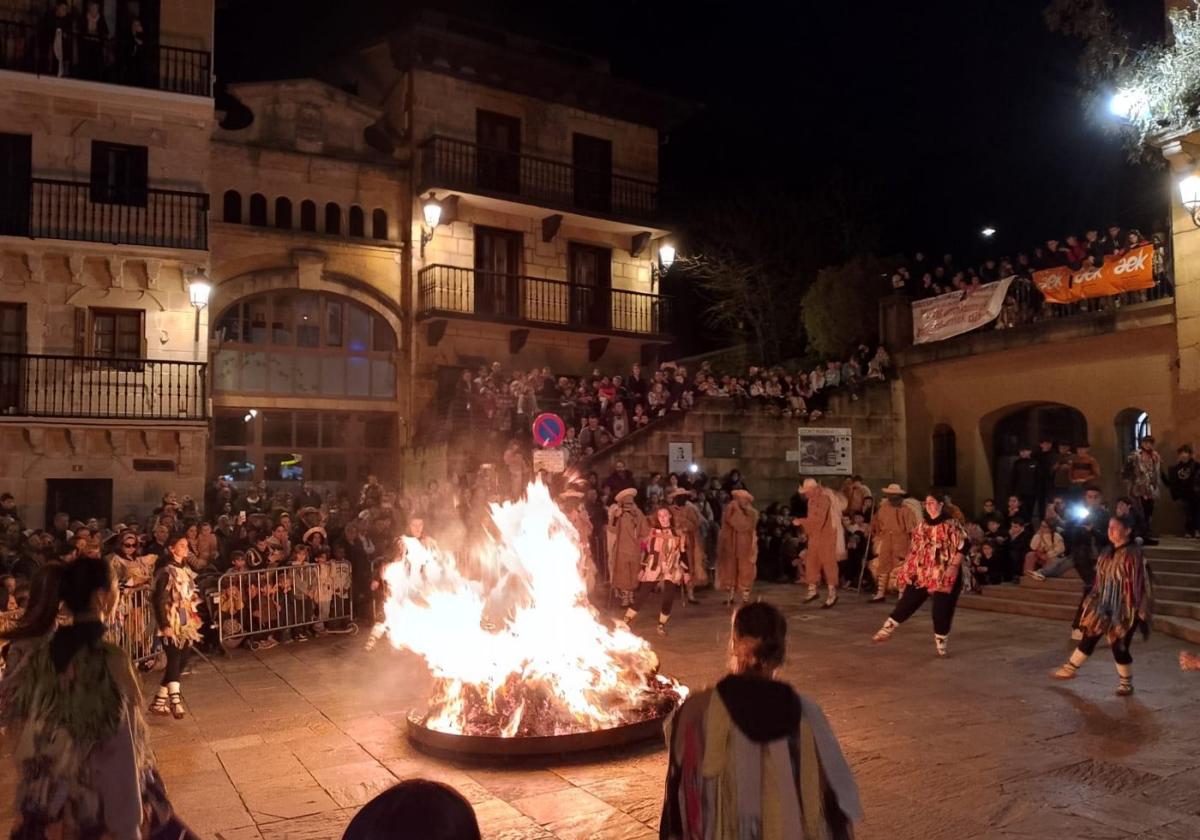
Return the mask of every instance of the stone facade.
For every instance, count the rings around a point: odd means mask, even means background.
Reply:
[[[20,368],[26,396],[18,398],[11,378],[0,423],[0,490],[14,492],[29,526],[42,524],[50,481],[93,480],[112,482],[111,513],[148,513],[167,488],[199,497],[203,490],[208,433],[204,415],[203,377],[183,367],[163,363],[204,362],[204,347],[195,340],[196,312],[189,301],[188,282],[207,273],[209,257],[204,229],[214,103],[210,97],[18,72],[0,72],[0,131],[29,136],[31,185],[29,230],[0,235],[0,305],[18,313],[23,329],[9,338],[10,352],[75,357],[94,355],[102,344],[97,312],[119,310],[142,324],[138,365],[80,365],[70,368]],[[145,148],[147,197],[141,209],[117,209],[118,203],[97,203],[92,159],[96,142]],[[212,3],[207,0],[167,0],[161,4],[160,31],[162,42],[208,52],[212,47]],[[43,400],[57,389],[54,406],[36,419],[24,416],[26,399]],[[131,406],[129,419],[96,419],[118,395]],[[155,190],[179,191],[187,196],[163,198]],[[8,8],[4,16],[21,21],[21,9]],[[188,404],[174,403],[186,387]]]

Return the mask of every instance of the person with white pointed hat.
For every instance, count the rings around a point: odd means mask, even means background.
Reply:
[[[844,498],[822,486],[813,478],[803,480],[800,490],[807,500],[807,513],[805,517],[793,519],[793,524],[804,529],[807,540],[804,561],[804,575],[808,590],[805,603],[811,602],[819,598],[819,585],[823,575],[828,595],[821,608],[832,608],[838,601],[838,572],[839,536],[841,532],[841,515],[845,505]],[[843,540],[841,552],[845,552]]]
[[[729,592],[728,603],[732,603],[736,593],[740,591],[742,603],[749,603],[751,589],[756,575],[757,553],[757,525],[760,513],[752,506],[754,498],[748,491],[740,488],[731,491],[732,501],[725,506],[722,516],[722,524],[718,537],[718,586]]]
[[[889,578],[896,565],[904,561],[908,553],[911,534],[920,522],[909,506],[904,504],[906,492],[898,483],[893,482],[881,490],[886,500],[875,513],[871,523],[871,537],[877,549],[877,562],[874,574],[876,581],[876,594],[869,602],[876,603],[885,601]]]
[[[609,507],[608,528],[611,536],[610,553],[611,584],[614,591],[619,597],[622,607],[632,606],[634,591],[638,588],[642,554],[642,542],[650,529],[646,518],[636,504],[637,489],[625,488],[617,493],[614,504]]]

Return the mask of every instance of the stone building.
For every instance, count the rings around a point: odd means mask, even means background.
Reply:
[[[147,513],[168,489],[199,497],[203,490],[208,444],[208,398],[204,343],[192,293],[202,300],[209,263],[207,180],[213,117],[211,62],[213,15],[212,0],[144,0],[140,4],[100,3],[103,21],[80,19],[78,31],[45,15],[46,3],[8,0],[0,4],[0,490],[14,493],[28,525],[37,527],[59,510],[81,517]]]

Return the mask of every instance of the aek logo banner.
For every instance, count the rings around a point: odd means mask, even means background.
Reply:
[[[1033,272],[1033,278],[1035,283],[1048,302],[1063,304],[1089,298],[1103,297],[1152,288],[1155,283],[1153,275],[1153,246],[1148,244],[1136,248],[1121,257],[1108,257],[1099,268],[1090,267],[1073,272],[1060,267]]]

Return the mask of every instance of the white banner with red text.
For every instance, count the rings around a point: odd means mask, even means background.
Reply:
[[[985,284],[972,291],[957,291],[914,302],[912,306],[913,328],[913,344],[921,344],[939,341],[963,334],[991,322],[998,317],[1014,277],[1009,277],[992,283]]]

